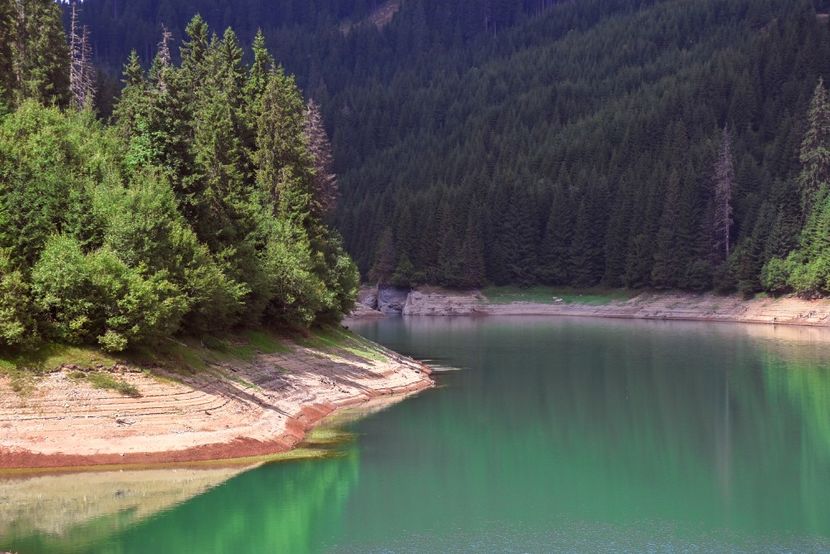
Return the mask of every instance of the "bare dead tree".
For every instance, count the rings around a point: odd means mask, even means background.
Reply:
[[[170,43],[172,40],[172,34],[166,25],[162,25],[162,38],[158,45],[158,50],[156,62],[159,65],[157,69],[158,73],[157,77],[159,90],[162,92],[166,92],[167,86],[165,79],[165,70],[172,65],[172,59],[170,47]]]
[[[77,0],[72,0],[71,5],[71,13],[69,38],[70,44],[70,89],[72,105],[79,110],[92,105],[95,93],[95,72],[91,60],[92,56],[89,30],[87,26],[80,28],[78,21],[80,10]]]
[[[92,106],[96,91],[96,74],[95,69],[92,63],[92,50],[90,36],[90,31],[88,26],[84,26],[81,37],[81,48],[82,82],[84,90],[84,106]]]
[[[81,109],[85,105],[84,98],[84,89],[82,81],[83,73],[82,56],[83,58],[82,45],[82,39],[79,33],[78,18],[79,12],[79,8],[75,0],[71,4],[70,30],[69,35],[70,46],[69,50],[70,54],[70,90],[72,97],[73,106],[77,109]]]
[[[727,125],[723,131],[720,149],[715,165],[714,188],[713,241],[716,259],[720,261],[727,260],[730,254],[731,238],[730,234],[733,221],[732,198],[734,187],[735,175],[731,141],[731,135]]]
[[[315,207],[321,216],[329,214],[335,209],[338,193],[337,175],[333,172],[333,158],[330,143],[324,125],[319,106],[312,98],[308,103],[305,115],[305,133],[308,147],[313,159],[314,176],[312,193]]]

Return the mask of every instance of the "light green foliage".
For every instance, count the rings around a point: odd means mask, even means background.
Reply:
[[[130,268],[110,249],[106,247],[85,255],[76,240],[62,236],[56,236],[48,242],[40,259],[32,271],[32,286],[35,305],[45,316],[46,331],[56,340],[78,344],[96,341],[108,351],[122,351],[130,344],[150,342],[176,332],[188,307],[187,299],[178,287],[167,279],[168,275],[164,270],[144,276],[137,268]]]
[[[21,271],[12,269],[10,261],[6,255],[0,253],[0,349],[11,347],[27,346],[36,341],[36,329],[32,310],[29,285]]]
[[[51,234],[59,230],[71,233],[81,240],[94,241],[98,228],[89,209],[89,197],[92,186],[102,183],[110,183],[119,180],[118,167],[114,160],[117,147],[105,130],[87,114],[63,114],[54,108],[43,108],[30,101],[0,121],[0,248],[6,248],[13,264],[20,267],[28,267],[36,261],[44,244]]]
[[[803,296],[811,297],[830,293],[830,196],[827,191],[830,187],[830,103],[823,82],[819,82],[814,94],[808,114],[808,125],[801,147],[800,157],[802,168],[798,178],[806,222],[801,232],[799,248],[791,253],[785,259],[773,258],[764,267],[762,273],[762,285],[770,292],[782,293],[790,289]]]
[[[273,63],[258,35],[254,69],[243,65],[243,51],[232,29],[208,44],[205,22],[195,18],[182,52],[183,68],[172,64],[160,53],[147,79],[134,53],[123,70],[125,87],[115,113],[116,124],[109,129],[88,113],[68,113],[28,100],[0,122],[0,349],[24,349],[42,338],[51,343],[95,346],[112,353],[158,346],[175,335],[225,333],[235,327],[268,324],[307,327],[322,319],[333,320],[352,307],[359,278],[338,237],[310,210],[314,174],[304,135],[304,101],[291,76],[269,70]]]

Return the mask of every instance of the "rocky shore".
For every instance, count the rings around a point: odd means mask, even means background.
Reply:
[[[602,304],[565,301],[554,296],[544,302],[492,302],[480,291],[456,291],[432,287],[424,287],[405,292],[402,301],[397,291],[395,304],[383,303],[383,295],[373,296],[370,288],[360,297],[367,302],[361,309],[375,317],[392,311],[407,316],[475,316],[508,315],[571,316],[617,318],[762,323],[784,325],[830,326],[830,299],[807,300],[792,296],[775,298],[769,297],[746,300],[737,296],[723,296],[710,293],[698,294],[645,292],[626,300],[611,300]],[[398,312],[393,308],[397,305],[402,306]]]

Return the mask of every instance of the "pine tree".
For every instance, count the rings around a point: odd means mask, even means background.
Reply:
[[[17,40],[16,17],[16,7],[13,0],[0,0],[0,113],[4,111],[4,107],[10,107],[13,103],[16,86],[13,52],[13,47]]]
[[[459,285],[466,288],[477,288],[485,285],[485,273],[486,269],[484,257],[484,249],[482,235],[480,227],[481,223],[481,215],[478,210],[471,210],[468,220],[461,251],[462,268],[461,272],[462,278]]]
[[[680,181],[676,172],[672,172],[667,187],[664,208],[657,237],[651,276],[651,282],[655,287],[665,289],[676,287],[678,278],[683,273],[678,260],[678,246],[677,225],[680,215]]]
[[[269,76],[275,65],[274,59],[267,50],[265,38],[261,29],[258,29],[253,42],[252,49],[254,59],[249,71],[245,89],[248,105],[252,107],[256,105],[264,92],[268,82]]]
[[[396,269],[396,257],[394,239],[391,228],[386,228],[382,234],[376,250],[373,266],[369,272],[368,277],[371,282],[381,285],[389,283]]]
[[[286,76],[281,67],[272,73],[262,97],[262,110],[257,122],[255,162],[257,169],[257,181],[260,188],[271,198],[274,205],[277,206],[285,171],[289,171],[308,185],[311,163],[305,143],[304,133],[305,129],[304,106],[301,96],[293,78]]]
[[[305,135],[309,153],[313,160],[312,196],[313,200],[313,208],[316,214],[321,217],[332,213],[335,207],[338,193],[337,186],[337,178],[333,171],[333,158],[330,145],[322,119],[319,106],[312,99],[308,102],[305,114]]]
[[[556,188],[549,213],[545,234],[541,244],[539,256],[539,278],[543,283],[551,285],[564,285],[570,281],[570,268],[569,257],[573,231],[574,215],[571,203],[567,193],[561,186]]]
[[[824,84],[821,79],[815,89],[808,113],[808,124],[806,133],[802,142],[799,157],[802,167],[798,180],[801,193],[802,207],[802,217],[806,220],[819,198],[820,193],[830,184],[830,98]]]
[[[723,131],[720,150],[714,169],[714,181],[713,242],[715,250],[714,255],[716,261],[722,262],[729,258],[732,240],[731,233],[733,221],[732,199],[735,183],[734,159],[732,153],[731,136],[727,126]]]
[[[70,98],[69,87],[69,53],[62,22],[62,15],[60,5],[52,0],[17,0],[16,5],[16,24],[15,69],[16,89],[20,98],[32,98],[46,105],[53,104],[63,107],[67,106]]]
[[[124,138],[128,140],[136,133],[138,117],[146,114],[146,82],[137,52],[132,50],[129,58],[123,68],[122,79],[123,86],[121,95],[114,111],[114,117],[117,125],[120,129]]]
[[[207,73],[206,60],[209,47],[209,27],[203,18],[197,14],[191,20],[185,29],[186,40],[182,41],[180,48],[181,69],[187,76],[191,90],[202,84]]]

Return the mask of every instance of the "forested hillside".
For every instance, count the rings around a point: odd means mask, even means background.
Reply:
[[[327,140],[317,105],[305,103],[292,77],[276,66],[260,34],[254,39],[250,65],[243,63],[244,49],[230,28],[217,38],[199,16],[193,19],[180,46],[180,64],[174,63],[169,37],[164,37],[147,72],[134,52],[124,64],[123,87],[110,126],[98,120],[91,108],[95,94],[87,39],[76,24],[65,38],[59,5],[51,0],[0,0],[2,81],[0,109],[0,350],[35,348],[41,341],[99,345],[110,352],[150,344],[182,332],[199,336],[224,333],[233,328],[265,324],[298,327],[336,318],[351,309],[359,279],[353,263],[342,250],[339,236],[323,223],[337,190]]]
[[[824,173],[808,164],[825,147],[818,106],[808,126],[808,109],[820,78],[830,76],[830,43],[825,0],[489,0],[485,2],[407,0],[383,29],[368,23],[382,1],[321,1],[314,4],[251,1],[241,4],[202,0],[178,2],[86,0],[81,19],[90,22],[97,60],[103,68],[133,45],[149,60],[164,22],[178,39],[188,11],[199,10],[219,26],[238,24],[247,39],[262,25],[282,64],[295,73],[306,97],[318,100],[331,133],[342,198],[335,219],[366,280],[402,284],[433,283],[459,287],[509,283],[701,290],[830,292],[820,231],[824,180],[806,187],[803,172]]]

